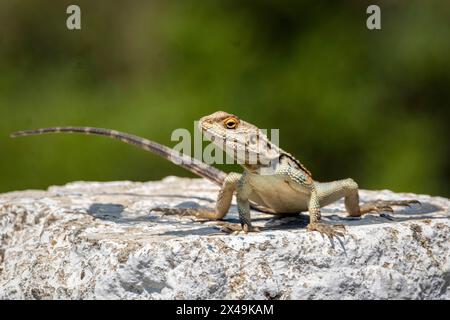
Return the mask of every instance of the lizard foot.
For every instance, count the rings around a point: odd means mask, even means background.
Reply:
[[[333,225],[335,224],[327,224],[319,222],[314,222],[316,223],[311,223],[307,226],[307,230],[310,231],[318,231],[322,236],[325,235],[331,240],[334,237],[342,236],[343,238],[346,231],[346,229],[344,225],[339,224]]]
[[[187,216],[192,216],[196,218],[194,221],[197,222],[205,222],[211,220],[216,220],[216,213],[212,210],[201,208],[166,208],[156,207],[151,209],[151,211],[160,212],[162,213],[161,216],[170,215],[178,215],[182,217]]]
[[[225,233],[230,234],[243,230],[239,224],[226,222],[222,221],[215,221],[210,223],[216,227],[216,228]]]
[[[377,200],[375,201],[366,203],[362,205],[361,204],[360,211],[361,215],[364,214],[368,213],[372,213],[389,212],[393,213],[394,211],[391,206],[410,206],[413,204],[421,204],[419,201],[415,200],[397,200],[389,201],[381,200]]]
[[[219,222],[221,223],[216,223],[221,231],[230,234],[236,234],[234,235],[243,234],[241,233],[246,234],[250,232],[260,232],[261,230],[260,228],[246,225],[241,226],[241,225],[233,223]]]

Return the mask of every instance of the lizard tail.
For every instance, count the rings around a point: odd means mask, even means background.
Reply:
[[[227,174],[196,159],[181,154],[170,148],[150,140],[133,135],[113,130],[100,128],[86,127],[53,127],[51,128],[45,128],[34,130],[19,131],[11,134],[11,137],[15,137],[37,135],[51,133],[77,133],[99,135],[119,140],[125,143],[137,146],[137,147],[156,154],[188,170],[197,175],[205,178],[221,186]]]

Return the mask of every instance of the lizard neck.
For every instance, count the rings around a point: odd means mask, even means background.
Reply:
[[[304,171],[307,176],[312,177],[312,176],[308,169],[298,160],[290,154],[286,152],[281,149],[279,149],[280,154],[278,158],[272,161],[268,165],[254,164],[250,164],[246,163],[242,165],[245,170],[254,174],[266,174],[270,172],[275,172],[280,165],[287,165],[296,169]]]

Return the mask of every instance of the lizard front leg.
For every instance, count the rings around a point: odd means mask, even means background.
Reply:
[[[203,218],[211,220],[218,220],[223,218],[228,212],[231,205],[233,194],[236,189],[238,183],[241,178],[241,174],[233,172],[227,175],[219,192],[217,197],[216,206],[214,211],[207,211],[199,212],[196,216],[200,218]]]
[[[214,210],[210,209],[194,208],[153,208],[154,211],[161,211],[165,214],[189,215],[194,216],[200,219],[215,220],[219,220],[223,218],[227,213],[231,205],[233,194],[241,177],[241,174],[233,172],[230,172],[226,177],[218,194],[216,204]]]
[[[251,222],[250,209],[249,198],[252,192],[252,188],[250,184],[249,184],[247,180],[247,175],[245,171],[241,177],[237,185],[237,192],[236,196],[239,215],[239,217],[242,229],[245,233],[250,232],[257,232],[260,230],[252,226]]]
[[[312,179],[309,174],[301,170],[293,168],[287,165],[282,165],[277,169],[276,174],[288,178],[295,183],[291,186],[293,187],[302,193],[308,192],[310,193],[310,197],[308,205],[308,209],[310,217],[310,222],[307,227],[308,231],[317,231],[328,236],[330,239],[334,236],[343,236],[346,228],[342,225],[334,225],[321,222],[321,214],[320,209],[321,207],[320,198],[316,188],[315,183]]]
[[[310,218],[310,222],[307,227],[307,231],[317,231],[328,236],[331,240],[335,236],[344,236],[345,226],[341,225],[334,225],[321,222],[320,203],[318,194],[315,186],[312,186],[310,199],[308,207]]]

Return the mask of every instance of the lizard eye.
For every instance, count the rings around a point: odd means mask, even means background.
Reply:
[[[231,118],[227,118],[224,122],[225,127],[228,129],[235,129],[237,127],[238,123],[237,119],[233,117],[229,117]]]

